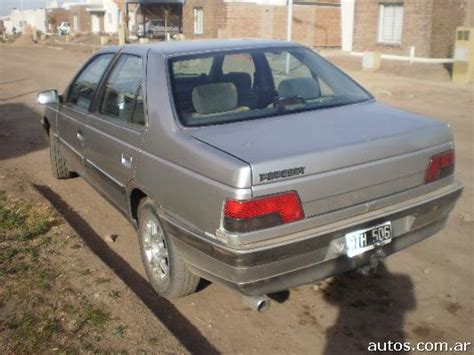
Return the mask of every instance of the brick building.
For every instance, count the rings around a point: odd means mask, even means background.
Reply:
[[[287,33],[287,0],[117,0],[128,22],[129,33],[134,34],[139,23],[145,23],[152,19],[161,19],[160,7],[172,13],[173,21],[178,24],[186,39],[214,38],[271,38],[286,39]],[[294,0],[293,13],[293,39],[310,47],[341,47],[341,0]]]
[[[66,9],[62,8],[49,8],[45,11],[47,11],[47,26],[48,24],[47,32],[53,33],[57,32],[57,27],[63,22],[68,22],[69,20],[69,13]]]
[[[68,21],[71,28],[71,32],[76,34],[81,33],[90,33],[92,28],[92,17],[87,5],[74,5],[69,7],[69,14]]]
[[[69,15],[68,21],[71,27],[71,33],[93,33],[102,34],[106,33],[110,34],[114,34],[118,32],[120,19],[123,12],[122,7],[125,7],[125,0],[88,0],[84,3],[72,3],[68,4],[67,8]]]
[[[187,0],[183,7],[183,33],[188,39],[211,38],[271,38],[286,39],[287,29],[287,0],[257,0],[253,1],[211,0]],[[341,15],[340,0],[299,1],[295,0],[293,8],[293,40],[311,47],[339,47],[341,43]]]
[[[411,45],[415,47],[415,56],[420,57],[445,58],[452,58],[455,38],[455,31],[456,27],[464,25],[472,12],[470,0],[355,0],[353,43],[353,50],[357,52],[377,50],[389,54],[409,55]]]

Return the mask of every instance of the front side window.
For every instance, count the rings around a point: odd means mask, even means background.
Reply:
[[[142,76],[143,74],[141,57],[130,55],[122,55],[117,62],[106,82],[102,91],[98,109],[99,113],[114,120],[127,124],[140,125],[144,125],[143,99],[142,88]]]
[[[98,85],[102,77],[113,57],[113,54],[103,54],[95,58],[80,74],[71,86],[67,99],[67,103],[74,105],[83,109],[88,110]]]
[[[356,103],[371,100],[371,96],[350,78],[313,52],[303,47],[292,47],[288,48],[259,48],[228,52],[219,52],[170,58],[170,75],[176,112],[183,126],[199,126],[234,122],[244,120],[261,118]]]
[[[402,40],[403,14],[403,4],[381,4],[379,12],[379,34],[378,38],[379,42],[383,43],[392,44],[400,44]]]
[[[203,26],[203,8],[194,8],[194,34],[199,34],[199,35],[204,33]]]

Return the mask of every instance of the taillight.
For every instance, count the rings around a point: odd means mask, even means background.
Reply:
[[[454,172],[455,155],[453,149],[445,152],[432,156],[425,175],[425,184],[435,181],[444,177],[448,176]]]
[[[224,228],[229,231],[234,232],[248,232],[262,229],[282,224],[290,223],[304,218],[304,214],[298,194],[294,191],[281,194],[271,195],[254,199],[241,201],[229,199],[225,201],[224,212]]]

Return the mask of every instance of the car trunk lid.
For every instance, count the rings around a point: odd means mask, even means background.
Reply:
[[[296,189],[300,196],[307,216],[319,214],[406,190],[423,184],[423,176],[431,155],[445,145],[451,145],[452,137],[449,129],[445,124],[420,116],[395,109],[376,102],[371,102],[334,108],[304,112],[264,119],[192,129],[192,136],[202,141],[247,162],[252,168],[252,188],[255,196]]]

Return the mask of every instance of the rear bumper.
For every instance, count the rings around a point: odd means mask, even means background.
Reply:
[[[165,217],[163,221],[164,227],[179,249],[182,255],[193,272],[206,279],[219,282],[248,296],[257,296],[311,283],[367,264],[376,250],[382,249],[387,256],[421,241],[439,231],[445,226],[447,219],[463,189],[462,183],[454,182],[425,196],[409,200],[371,214],[369,220],[364,215],[335,223],[333,227],[320,234],[316,230],[309,230],[304,237],[284,243],[280,242],[260,248],[242,250],[232,249],[196,235],[179,227]],[[345,234],[352,231],[366,228],[387,221],[392,221],[393,239],[391,243],[353,258],[348,258],[340,248]]]

